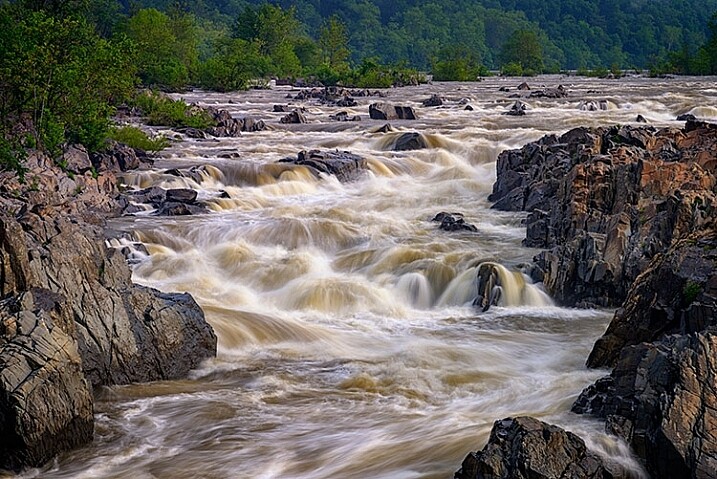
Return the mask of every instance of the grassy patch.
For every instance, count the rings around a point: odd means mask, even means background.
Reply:
[[[215,125],[214,121],[211,117],[205,110],[191,106],[180,100],[173,100],[166,96],[151,91],[149,92],[140,92],[131,102],[132,106],[138,107],[142,112],[146,120],[147,124],[158,126],[181,127],[190,127],[200,129],[205,129]]]
[[[128,126],[116,127],[111,128],[109,133],[108,138],[127,145],[133,148],[153,152],[161,150],[169,146],[170,143],[168,139],[164,137],[151,138],[143,131],[136,127]]]

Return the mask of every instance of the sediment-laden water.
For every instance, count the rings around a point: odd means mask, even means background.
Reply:
[[[705,118],[717,118],[717,89],[713,80],[590,80],[544,77],[529,81],[533,86],[563,84],[571,93],[567,99],[524,99],[531,106],[525,117],[504,116],[519,80],[496,78],[473,84],[436,84],[388,91],[386,101],[416,107],[420,120],[390,122],[399,133],[374,132],[386,122],[368,120],[368,105],[377,98],[357,98],[359,107],[338,109],[304,101],[308,125],[281,125],[271,106],[289,102],[286,89],[229,94],[197,93],[182,95],[184,99],[266,121],[273,129],[236,138],[205,141],[186,139],[164,152],[152,171],[132,173],[125,180],[130,187],[194,187],[213,210],[202,216],[163,218],[143,214],[120,220],[113,227],[132,231],[150,255],[137,254],[134,281],[166,291],[189,291],[198,300],[219,337],[219,355],[186,380],[111,388],[98,392],[95,442],[25,476],[55,478],[449,478],[468,452],[483,447],[494,420],[526,413],[581,433],[596,450],[628,465],[632,461],[624,448],[601,434],[601,424],[569,413],[570,405],[582,388],[606,372],[585,370],[584,359],[612,316],[610,311],[561,309],[518,271],[537,251],[521,247],[523,215],[491,210],[487,198],[495,178],[495,162],[499,152],[572,127],[634,122],[639,113],[655,126],[678,126],[676,115],[689,112]],[[306,169],[273,164],[306,149],[345,149],[368,159],[370,171],[359,181],[342,185],[334,178],[316,178]],[[503,296],[503,305],[482,313],[474,306],[476,267],[486,260],[504,265],[511,284]],[[431,218],[440,211],[461,212],[478,232],[441,232]],[[431,148],[404,152],[389,151],[397,134],[405,131],[421,132]],[[606,111],[579,111],[580,100],[608,100]],[[363,117],[361,122],[334,123],[328,115],[340,110]],[[192,179],[162,173],[168,169],[203,166]],[[419,103],[435,92],[447,98],[443,107],[423,108]]]

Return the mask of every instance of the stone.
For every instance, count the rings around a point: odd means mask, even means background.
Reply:
[[[517,89],[523,91],[528,90],[532,90],[527,82],[524,82],[519,85],[518,85]],[[506,89],[505,91],[507,91]]]
[[[461,231],[478,232],[477,228],[473,225],[465,222],[463,214],[457,213],[439,212],[431,221],[440,223],[439,229],[446,231]]]
[[[427,148],[428,146],[424,136],[420,133],[416,132],[405,132],[407,133],[402,133],[396,137],[392,143],[391,149],[394,151],[403,151],[423,149]]]
[[[188,188],[182,188],[178,189],[172,189],[166,190],[165,196],[167,201],[170,201],[184,203],[194,203],[197,198],[197,193],[195,190]]]
[[[431,97],[423,101],[422,104],[425,107],[435,107],[443,105],[443,99],[440,95],[436,94],[432,94]]]
[[[81,174],[91,169],[93,166],[86,148],[82,145],[69,145],[62,154],[62,160],[66,169],[76,174]]]
[[[335,121],[361,121],[361,117],[357,115],[350,116],[348,112],[342,111],[330,116],[329,117],[329,118]]]
[[[481,451],[469,453],[464,460],[460,470],[455,473],[454,479],[535,479],[540,478],[563,479],[605,479],[619,477],[611,471],[601,458],[588,450],[583,440],[574,434],[531,417],[524,416],[496,421],[493,426],[488,443]]]
[[[695,115],[687,113],[688,114],[683,114],[679,115],[676,119],[678,121],[696,121],[697,119]]]
[[[294,124],[307,123],[308,121],[304,114],[296,110],[294,110],[288,114],[280,119],[280,122],[284,124]]]
[[[635,121],[639,123],[648,123],[647,119],[642,115],[640,114],[638,114]]]
[[[296,158],[286,158],[278,161],[280,162],[303,166],[310,168],[318,177],[321,174],[334,175],[340,182],[349,182],[361,179],[368,169],[368,164],[365,158],[359,156],[346,151],[327,151],[311,150],[309,151],[300,151]]]
[[[412,107],[404,106],[400,106],[392,105],[384,102],[382,103],[374,103],[369,106],[369,115],[371,119],[378,120],[396,120],[400,119],[405,120],[415,120],[418,118]]]
[[[509,111],[504,113],[505,115],[514,116],[525,116],[528,105],[519,100],[517,100],[512,106]]]

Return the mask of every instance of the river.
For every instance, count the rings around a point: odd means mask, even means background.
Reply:
[[[675,116],[689,111],[701,117],[717,118],[715,79],[644,79],[603,80],[553,77],[528,79],[531,86],[563,84],[571,93],[564,99],[524,99],[530,108],[524,117],[505,116],[519,79],[490,78],[478,83],[440,84],[389,90],[385,101],[416,107],[418,121],[391,121],[396,130],[422,132],[431,148],[404,152],[389,151],[396,134],[375,132],[386,122],[368,120],[368,105],[377,98],[357,98],[357,108],[330,108],[313,101],[294,103],[306,107],[307,125],[281,125],[271,106],[294,101],[284,97],[297,92],[282,88],[225,94],[195,92],[177,97],[264,120],[272,129],[214,141],[185,140],[162,152],[153,170],[130,174],[124,181],[132,187],[194,188],[211,206],[211,213],[185,217],[156,217],[144,214],[122,219],[112,226],[130,231],[150,254],[135,253],[134,281],[166,291],[188,291],[196,298],[219,337],[219,354],[185,380],[107,388],[97,392],[95,441],[90,446],[65,454],[41,470],[26,471],[25,477],[62,478],[450,478],[468,452],[482,448],[495,419],[528,414],[580,433],[594,449],[641,474],[625,447],[602,434],[601,423],[568,412],[580,390],[607,372],[585,369],[584,360],[613,312],[555,307],[542,291],[518,273],[523,302],[479,312],[473,305],[476,266],[485,261],[497,262],[515,272],[537,252],[521,246],[524,214],[491,211],[487,197],[495,180],[495,162],[499,152],[578,126],[634,123],[639,113],[655,126],[678,126]],[[278,168],[275,161],[311,149],[343,149],[367,158],[370,170],[361,180],[343,184],[332,178],[315,178],[306,168]],[[440,211],[461,212],[478,232],[442,232],[431,219]],[[582,99],[609,100],[607,111],[579,111]],[[164,173],[165,169],[202,166],[193,180]],[[361,122],[334,122],[327,116],[340,110],[363,117]],[[448,99],[442,107],[422,107],[420,102],[436,92]]]

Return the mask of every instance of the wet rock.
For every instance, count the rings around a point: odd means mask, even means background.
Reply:
[[[294,110],[287,115],[281,118],[280,121],[283,124],[294,124],[307,123],[308,121],[304,114],[296,110]]]
[[[361,117],[357,115],[349,116],[348,112],[342,111],[330,116],[329,117],[329,118],[335,121],[361,121]]]
[[[717,131],[705,125],[695,125],[693,130],[664,129],[660,131],[650,127],[619,126],[593,129],[577,128],[559,137],[551,135],[518,150],[503,152],[498,159],[498,179],[489,198],[497,209],[528,212],[525,246],[548,249],[535,258],[537,264],[545,273],[545,284],[551,295],[564,305],[618,305],[625,299],[629,287],[654,256],[666,250],[674,240],[689,232],[702,230],[713,224],[712,215],[717,202],[715,195],[716,178]]]
[[[606,430],[623,438],[642,461],[651,476],[656,479],[681,478],[712,478],[717,470],[717,441],[714,425],[717,421],[717,397],[714,387],[717,382],[717,333],[713,326],[695,334],[668,336],[656,343],[641,343],[624,348],[611,375],[586,388],[573,406],[573,412],[594,415],[606,419]]]
[[[519,417],[500,420],[495,422],[487,445],[481,451],[469,453],[463,461],[461,469],[454,474],[455,479],[491,479],[495,478],[514,479],[552,478],[559,479],[604,479],[618,477],[609,470],[601,458],[587,450],[584,441],[574,434],[531,417]]]
[[[635,121],[639,123],[648,123],[648,122],[644,116],[640,114],[638,114]]]
[[[165,197],[167,201],[175,202],[188,203],[194,203],[197,198],[197,193],[195,190],[187,188],[183,188],[179,189],[172,189],[166,190]]]
[[[531,90],[531,89],[527,82],[524,82],[519,85],[518,85],[517,89],[523,91],[527,90]]]
[[[551,98],[555,99],[560,98],[564,98],[568,96],[568,91],[561,84],[556,88],[547,88],[540,90],[532,90],[530,94],[529,93],[529,98]]]
[[[211,116],[215,122],[215,126],[208,128],[206,132],[215,137],[240,137],[242,132],[254,132],[266,129],[265,123],[261,120],[257,120],[251,117],[235,118],[227,111],[210,108],[205,109]]]
[[[434,93],[431,97],[423,101],[422,104],[425,107],[434,107],[443,105],[443,98],[439,96],[441,95],[435,94]]]
[[[286,113],[292,111],[292,108],[286,105],[275,105],[277,104],[273,105],[273,112],[277,112]]]
[[[499,91],[502,92],[509,92],[510,90],[510,88],[505,86],[503,86],[499,88]]]
[[[49,291],[37,289],[0,303],[0,439],[0,469],[17,471],[24,467],[39,467],[59,453],[91,442],[93,434],[93,404],[91,391],[82,370],[80,357],[75,341],[52,320],[57,306],[55,294]]]
[[[176,129],[176,131],[185,135],[190,138],[197,139],[209,139],[208,133],[204,131],[196,128],[188,127],[182,127]]]
[[[395,138],[392,146],[392,150],[397,151],[403,151],[423,149],[428,147],[424,136],[417,132],[407,132],[401,134]]]
[[[414,120],[418,118],[412,107],[391,105],[387,103],[374,103],[369,106],[369,115],[371,119],[380,120],[395,120],[399,119],[408,120]]]
[[[392,126],[392,125],[388,123],[373,131],[376,133],[386,133],[396,131]]]
[[[472,111],[475,109],[470,105],[466,105],[464,109],[466,111]]]
[[[678,121],[696,121],[697,119],[695,116],[695,115],[687,113],[688,114],[683,114],[679,115],[676,119]]]
[[[340,182],[348,182],[358,180],[364,175],[368,168],[368,163],[364,158],[346,151],[327,151],[311,150],[309,151],[301,151],[296,158],[286,158],[278,161],[285,163],[289,163],[308,167],[315,172],[318,177],[320,173],[335,176]]]
[[[463,231],[478,232],[477,228],[473,225],[465,222],[463,214],[457,213],[439,212],[431,221],[440,222],[439,229],[446,231]]]
[[[587,101],[583,100],[578,104],[578,109],[582,111],[605,111],[609,109],[609,102],[606,100],[598,100],[600,101],[593,100]]]
[[[504,113],[505,115],[514,116],[524,116],[526,113],[526,109],[529,107],[524,103],[518,100],[512,106],[510,110]]]

